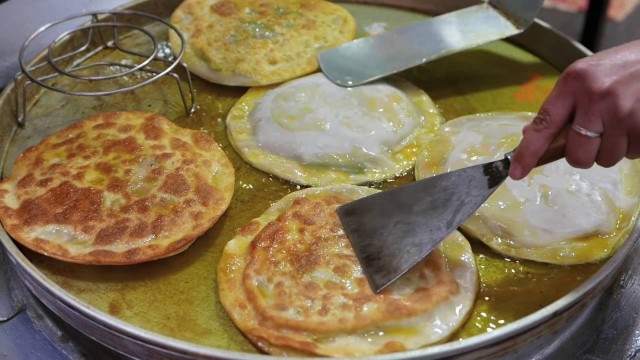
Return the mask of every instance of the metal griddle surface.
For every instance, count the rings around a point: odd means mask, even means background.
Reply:
[[[196,115],[190,119],[184,115],[173,84],[163,80],[159,86],[155,84],[132,93],[104,98],[75,98],[52,93],[43,94],[32,109],[28,126],[14,137],[3,171],[7,174],[14,158],[28,146],[36,143],[43,137],[69,123],[94,113],[112,110],[151,110],[165,114],[182,126],[207,131],[221,144],[236,166],[238,180],[232,205],[220,222],[183,254],[151,263],[119,268],[96,267],[67,264],[24,250],[32,262],[52,280],[83,301],[106,313],[141,327],[166,335],[201,344],[237,350],[254,351],[230,322],[217,300],[215,281],[215,264],[222,249],[238,228],[263,212],[273,202],[296,187],[257,171],[242,161],[228,144],[223,123],[225,113],[244,90],[212,85],[196,79],[197,99],[200,105]],[[501,42],[432,63],[409,73],[410,79],[428,91],[448,119],[466,114],[496,110],[513,111],[535,111],[551,88],[559,72],[539,59],[507,43]],[[558,283],[566,284],[561,292],[550,290],[536,299],[537,303],[524,309],[506,305],[509,309],[498,314],[512,316],[506,322],[521,317],[561,296],[578,283],[595,270],[598,266],[585,266],[562,272],[552,270],[553,276],[546,276],[548,289],[558,289]],[[517,269],[523,275],[548,271],[547,267],[527,262],[517,262],[512,266],[482,246],[476,246],[477,258],[484,269],[485,291],[492,291],[492,285],[501,283],[500,272]],[[361,31],[369,25],[380,23],[395,25],[422,18],[405,12],[350,5],[349,9],[356,15]],[[482,320],[483,307],[500,296],[506,296],[514,300],[531,298],[523,280],[516,285],[523,287],[521,293],[480,295],[478,305],[467,328],[457,335],[463,337],[486,331],[488,324]],[[412,179],[412,173],[393,182],[377,186],[389,187]]]

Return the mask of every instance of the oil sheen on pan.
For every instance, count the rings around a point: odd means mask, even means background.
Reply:
[[[106,313],[144,329],[192,343],[230,350],[253,352],[257,351],[234,326],[218,299],[216,265],[226,243],[235,236],[237,229],[248,223],[285,195],[301,188],[260,171],[243,161],[235,152],[227,139],[224,119],[235,101],[243,95],[247,88],[220,86],[195,78],[198,108],[193,117],[186,117],[172,79],[163,79],[151,86],[115,96],[99,98],[71,97],[44,91],[30,112],[30,122],[13,137],[4,170],[6,174],[17,154],[68,123],[99,112],[118,110],[142,110],[140,104],[145,104],[145,110],[162,113],[182,127],[205,130],[219,143],[234,165],[236,176],[235,194],[227,211],[210,230],[201,237],[185,252],[173,257],[149,263],[122,267],[83,266],[65,263],[24,250],[31,261],[50,279],[82,301]],[[452,119],[463,115],[492,111],[536,111],[556,80],[559,73],[545,62],[506,42],[495,43],[438,60],[407,72],[407,79],[430,95],[446,119]],[[553,302],[579,285],[599,268],[599,263],[566,267],[508,259],[496,254],[484,245],[472,242],[481,281],[480,291],[470,319],[451,339],[459,339],[490,331],[534,312]],[[357,37],[425,18],[421,14],[375,6],[342,4],[358,22]],[[372,185],[379,188],[393,187],[413,180],[413,172],[392,181]]]

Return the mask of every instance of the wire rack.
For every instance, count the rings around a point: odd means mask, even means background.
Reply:
[[[175,79],[176,86],[187,114],[192,115],[196,108],[194,90],[187,65],[181,62],[185,47],[185,39],[178,29],[160,17],[138,11],[120,10],[76,15],[45,25],[32,34],[24,43],[19,54],[19,63],[22,71],[14,77],[15,90],[16,119],[19,126],[23,126],[27,120],[29,89],[34,84],[50,90],[69,95],[84,96],[101,96],[117,94],[133,90],[149,84],[165,76]],[[146,28],[150,25],[167,27],[165,34],[172,30],[181,44],[172,44],[174,49],[180,49],[178,53],[174,52],[167,41],[162,41]],[[54,36],[41,60],[28,63],[25,58],[26,54],[32,51],[36,44]],[[126,60],[118,61],[105,60],[100,54],[106,51],[118,51],[126,55]],[[135,47],[125,45],[123,39],[135,32],[139,40]],[[62,32],[55,38],[60,28],[66,28],[83,19],[91,19],[80,26]],[[182,67],[188,89],[183,89],[184,85],[176,67]],[[25,81],[20,81],[26,75]]]

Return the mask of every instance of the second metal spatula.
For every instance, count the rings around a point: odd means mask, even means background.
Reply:
[[[513,152],[505,155],[504,159],[469,167],[428,178],[390,190],[384,191],[343,205],[338,208],[338,215],[372,289],[377,293],[403,274],[425,257],[447,236],[477,210],[507,177]],[[559,159],[563,157],[568,128],[562,131],[539,161],[537,167]]]
[[[319,55],[319,62],[322,72],[332,81],[343,86],[357,86],[401,71],[416,66],[443,56],[518,34],[531,24],[542,5],[543,0],[490,0],[481,4],[469,7],[376,35],[358,39],[334,48],[326,50]]]

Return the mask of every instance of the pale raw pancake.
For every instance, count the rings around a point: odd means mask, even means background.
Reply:
[[[506,180],[478,211],[467,220],[461,227],[466,234],[481,240],[495,250],[509,256],[556,264],[575,264],[598,261],[610,256],[628,236],[637,218],[640,196],[640,166],[636,161],[624,160],[612,168],[606,169],[596,165],[586,170],[573,168],[564,159],[536,169],[522,181]],[[418,179],[481,163],[503,158],[504,154],[518,146],[523,126],[533,118],[534,114],[526,113],[496,113],[465,116],[445,123],[418,159],[416,165],[416,175]]]
[[[323,50],[352,40],[355,35],[356,21],[346,10],[338,5],[322,0],[187,0],[180,4],[169,19],[181,32],[186,40],[186,50],[184,60],[195,74],[211,82],[235,86],[254,86],[278,83],[313,72],[318,68],[317,55]],[[177,35],[171,30],[169,37],[174,51],[179,52]]]
[[[355,184],[392,178],[413,168],[416,157],[425,142],[433,135],[444,120],[433,102],[425,92],[403,79],[395,78],[350,89],[337,86],[319,72],[278,86],[251,88],[231,109],[226,120],[229,138],[236,151],[249,163],[259,169],[298,184],[317,186],[336,184]]]
[[[18,242],[40,253],[66,261],[90,264],[127,264],[143,262],[172,255],[184,250],[199,236],[212,226],[228,206],[234,189],[234,170],[229,160],[216,142],[204,132],[180,128],[164,117],[156,114],[139,112],[113,112],[89,117],[47,137],[39,144],[28,149],[16,159],[11,175],[0,184],[0,219],[7,232]]]
[[[460,233],[454,232],[425,260],[377,296],[371,290],[337,216],[336,209],[341,204],[374,193],[379,190],[351,185],[334,185],[322,188],[311,188],[289,194],[243,228],[226,246],[218,266],[218,286],[222,303],[236,325],[256,346],[267,353],[283,355],[357,356],[401,351],[413,349],[444,340],[464,322],[474,302],[478,285],[477,270],[470,246]]]

